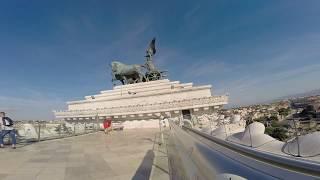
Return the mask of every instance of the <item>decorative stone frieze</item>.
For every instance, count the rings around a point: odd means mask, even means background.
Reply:
[[[212,109],[221,107],[223,105],[228,103],[228,96],[211,96],[211,85],[197,86],[193,86],[193,83],[181,83],[178,81],[170,81],[166,79],[162,80],[142,83],[118,86],[114,87],[113,90],[101,91],[101,93],[96,95],[85,96],[84,100],[68,102],[68,110],[60,111],[54,111],[56,118],[84,118],[100,116],[101,117],[128,118],[136,118],[151,117],[163,115],[170,116],[176,116],[182,113],[182,110],[188,110],[196,112],[207,111],[212,107]]]
[[[179,113],[178,109],[189,109],[203,107],[204,105],[204,110],[208,110],[210,106],[214,106],[218,104],[227,104],[228,100],[228,96],[211,96],[213,97],[208,97],[192,99],[178,101],[163,103],[154,104],[150,104],[135,106],[123,106],[117,107],[107,108],[96,110],[81,110],[67,111],[63,111],[55,112],[56,116],[61,118],[79,116],[79,117],[92,116],[97,114],[100,115],[106,115],[110,116],[126,114],[138,114],[151,112],[155,113],[160,112],[170,111],[174,111],[174,113]]]

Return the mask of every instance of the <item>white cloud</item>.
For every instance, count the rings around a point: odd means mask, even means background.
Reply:
[[[30,94],[26,97],[0,96],[0,111],[4,111],[8,113],[8,117],[9,116],[17,120],[50,120],[55,119],[53,115],[52,110],[57,109],[61,109],[65,108],[65,102],[62,100],[58,98],[50,96],[44,96],[46,95],[39,93],[41,92],[36,92],[37,95],[33,94],[34,95]]]
[[[124,27],[119,29],[119,32],[112,34],[115,36],[111,42],[106,42],[106,45],[92,50],[93,51],[79,52],[86,59],[107,59],[104,65],[107,71],[107,63],[111,61],[115,57],[124,58],[119,60],[129,63],[133,62],[139,64],[144,62],[144,52],[148,44],[152,37],[149,38],[144,36],[149,27],[150,28],[151,21],[143,17]],[[0,111],[8,112],[9,116],[17,120],[47,120],[54,119],[52,111],[57,110],[65,109],[65,102],[73,97],[66,99],[62,99],[60,95],[28,88],[20,88],[17,90],[16,95],[5,93],[0,91]],[[62,30],[65,34],[69,44],[68,45],[73,47],[73,52],[83,51],[79,47],[78,40],[71,37],[68,40],[68,34],[73,34],[74,32],[78,32],[79,28],[83,25],[88,29],[94,31],[95,29],[95,24],[89,18],[81,18],[78,23],[75,19],[69,19],[60,22]],[[45,47],[33,46],[32,49],[36,49],[45,57],[50,55],[54,58],[56,53],[52,49],[56,47]],[[103,76],[109,75],[108,72],[103,72]],[[141,56],[140,61],[135,58]],[[77,99],[81,99],[83,97],[77,97]],[[111,82],[109,82],[110,86],[111,88]],[[86,93],[82,96],[88,95]],[[145,41],[140,39],[145,39]]]
[[[316,83],[320,74],[320,63],[316,64],[303,66],[303,65],[290,69],[262,75],[255,76],[254,74],[250,76],[235,78],[235,80],[227,82],[223,82],[220,86],[220,89],[216,90],[219,92],[229,92],[231,95],[231,104],[242,104],[255,103],[265,101],[279,97],[292,94],[308,91],[315,89],[320,88],[320,85]]]
[[[194,7],[190,9],[190,10],[185,13],[184,18],[186,22],[189,22],[190,18],[192,18],[194,15],[195,17],[195,15],[200,9],[200,5],[195,5],[197,6],[192,6]]]
[[[239,59],[237,63],[231,64],[229,60],[225,62],[223,56],[218,58],[214,55],[206,57],[195,62],[184,71],[188,78],[203,79],[208,83],[213,84],[214,89],[213,93],[230,93],[230,104],[242,104],[255,103],[268,100],[282,96],[308,91],[313,89],[320,88],[320,85],[315,83],[320,75],[320,61],[317,60],[320,58],[319,46],[320,38],[319,34],[307,34],[307,35],[276,44],[271,43],[263,45],[266,47],[256,46],[262,50],[265,48],[265,52],[264,56],[257,56],[255,60],[246,59],[241,64],[241,56],[233,58]],[[256,47],[245,47],[250,49],[254,52]],[[227,52],[234,53],[229,48]],[[230,59],[229,53],[224,56],[226,56]],[[238,48],[233,47],[235,51]],[[245,48],[239,47],[241,49]]]

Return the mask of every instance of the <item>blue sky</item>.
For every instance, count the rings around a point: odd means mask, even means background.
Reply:
[[[260,0],[238,1],[213,0],[209,1],[121,1],[79,1],[32,1],[13,1],[0,1],[0,60],[1,64],[0,109],[9,112],[9,116],[19,119],[53,119],[52,109],[65,109],[65,101],[80,99],[84,96],[97,93],[102,90],[111,88],[109,63],[114,60],[140,64],[144,62],[144,54],[148,43],[153,37],[157,37],[157,53],[154,60],[161,69],[168,70],[170,79],[199,84],[212,84],[214,93],[221,94],[230,93],[230,104],[247,104],[260,102],[282,96],[320,88],[319,80],[320,72],[320,23],[320,2],[315,0],[303,1],[286,0],[280,1],[264,1]]]

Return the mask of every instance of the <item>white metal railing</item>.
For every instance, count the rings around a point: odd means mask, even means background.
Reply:
[[[308,153],[301,153],[300,151],[301,147],[301,143],[298,139],[303,135],[307,135],[308,133],[303,132],[305,133],[299,132],[296,127],[294,134],[295,134],[294,137],[285,140],[281,152],[288,155],[296,157],[306,158],[311,157],[320,156],[320,149],[318,152]],[[247,126],[249,134],[250,140],[249,144],[245,143],[241,143],[233,140],[228,137],[230,137],[227,131],[227,129],[226,125],[228,125],[228,122],[223,121],[217,124],[220,124],[216,127],[223,127],[224,131],[219,134],[214,134],[212,133],[214,129],[212,128],[211,124],[212,124],[214,120],[213,119],[209,119],[210,126],[210,132],[209,134],[214,137],[220,136],[224,136],[223,140],[227,141],[241,145],[253,148],[259,148],[266,145],[274,142],[277,141],[276,139],[265,142],[262,144],[254,144],[252,139],[251,130],[249,125]],[[296,146],[297,150],[290,150],[290,147],[294,147],[292,146]],[[196,119],[193,121],[197,121],[199,120],[195,117],[192,118]]]
[[[31,142],[42,141],[46,140],[63,138],[68,137],[81,135],[96,132],[100,130],[100,126],[99,122],[93,122],[89,123],[85,122],[67,123],[62,121],[58,121],[53,123],[50,123],[46,121],[30,121],[26,122],[20,121],[15,121],[14,127],[16,134],[18,144],[27,144]],[[5,142],[9,143],[10,139],[7,135],[5,138]]]
[[[174,150],[170,150],[176,152],[174,156],[179,156],[179,158],[174,157],[173,159],[182,159],[179,166],[182,167],[186,177],[190,179],[214,179],[218,177],[222,174],[225,174],[228,178],[237,176],[248,179],[314,179],[320,177],[320,164],[309,161],[304,161],[274,154],[256,151],[255,149],[231,143],[194,129],[187,127],[181,127],[170,121],[171,133],[170,137],[172,142],[173,142],[169,148],[175,148]]]

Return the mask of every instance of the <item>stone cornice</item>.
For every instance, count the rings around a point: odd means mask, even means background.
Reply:
[[[115,96],[120,96],[120,95],[129,91],[131,91],[137,93],[141,93],[152,92],[162,90],[171,90],[171,85],[165,84],[167,85],[156,86],[150,87],[150,86],[138,89],[133,90],[131,89],[125,88],[117,90],[114,90],[114,92],[103,93],[101,94],[93,95],[85,96],[86,99],[89,99],[93,96],[96,98],[105,98]],[[176,84],[174,87],[174,89],[190,88],[194,88],[192,87],[192,83],[187,83],[183,84]],[[150,93],[148,94],[152,94],[154,93]]]
[[[151,88],[162,86],[170,86],[176,84],[180,84],[180,81],[172,81],[168,82],[162,83],[151,84],[147,84],[134,87],[129,87],[126,85],[117,87],[116,89],[115,87],[113,91],[120,91],[122,89],[138,90],[140,89]]]
[[[221,105],[227,104],[228,100],[228,96],[212,96],[210,97],[196,98],[177,101],[165,102],[161,103],[149,104],[130,106],[124,106],[109,108],[100,109],[92,110],[85,110],[63,111],[56,111],[55,113],[56,117],[64,118],[69,117],[87,117],[96,115],[109,116],[121,115],[140,114],[147,113],[162,112],[179,110],[212,106]]]
[[[170,82],[174,82],[176,81],[171,81],[167,79],[163,79],[163,80],[152,81],[146,82],[137,83],[133,84],[123,85],[116,86],[115,85],[114,90],[124,88],[133,88],[131,89],[138,88],[147,86],[151,86],[155,84],[157,85],[158,84],[169,84]]]
[[[135,84],[123,85],[119,85],[112,88],[114,89],[110,90],[104,90],[100,91],[100,94],[108,94],[116,92],[121,92],[121,89],[129,89],[131,90],[142,89],[140,88],[144,89],[150,87],[162,86],[174,84],[178,84],[181,82],[179,81],[170,81],[167,79],[163,80],[161,80],[148,82],[144,82]],[[139,86],[136,85],[140,84],[139,85]],[[136,86],[131,86],[134,85]]]
[[[200,90],[205,89],[209,89],[213,86],[209,85],[203,85],[205,86],[200,86],[189,88],[182,88],[177,91],[178,90],[173,89],[173,90],[169,92],[165,91],[167,92],[156,93],[143,95],[135,94],[137,95],[124,96],[112,98],[108,98],[104,99],[103,98],[95,99],[91,99],[76,101],[71,101],[66,103],[69,105],[74,104],[78,104],[89,103],[96,102],[109,101],[123,99],[128,99],[140,97],[144,97],[156,95],[171,94],[179,93],[184,92]]]

